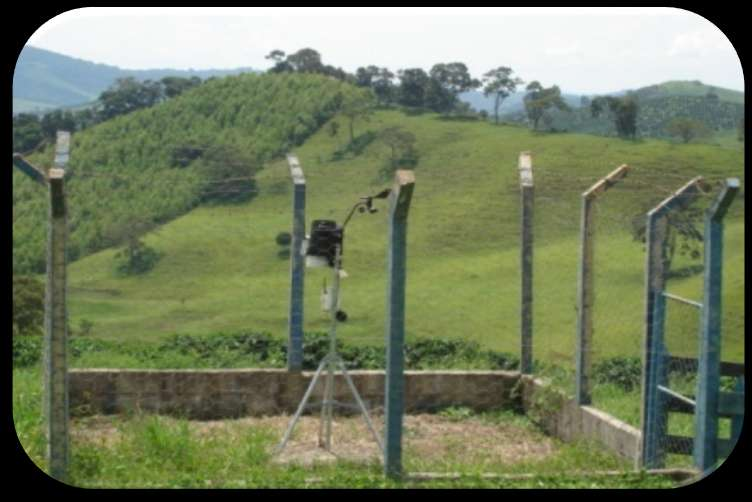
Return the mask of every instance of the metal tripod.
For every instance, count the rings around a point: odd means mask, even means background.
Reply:
[[[334,405],[343,406],[351,406],[334,400],[334,373],[339,369],[342,373],[350,390],[353,395],[370,431],[378,445],[382,456],[384,451],[382,442],[373,425],[367,410],[346,368],[344,361],[336,350],[336,331],[337,323],[336,314],[338,302],[341,262],[340,246],[336,244],[333,277],[331,296],[331,323],[329,335],[329,349],[327,354],[321,361],[291,421],[281,442],[275,450],[274,455],[281,453],[289,440],[291,435],[317,384],[322,373],[326,368],[326,376],[319,432],[319,447],[331,452],[331,432],[333,409]]]

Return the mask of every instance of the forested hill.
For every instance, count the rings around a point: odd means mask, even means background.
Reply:
[[[70,235],[68,252],[70,260],[122,242],[154,226],[184,213],[202,202],[244,200],[254,195],[253,175],[269,159],[285,153],[290,147],[301,143],[339,110],[343,99],[361,90],[322,75],[285,74],[263,75],[244,74],[210,81],[161,104],[110,120],[73,135],[67,185]],[[46,201],[44,190],[13,169],[13,273],[40,272],[44,270]],[[50,166],[54,154],[51,145],[29,159],[38,166]]]
[[[13,103],[14,113],[80,105],[93,101],[119,78],[133,77],[139,80],[158,80],[166,76],[207,78],[214,76],[218,77],[255,71],[250,68],[241,68],[229,70],[177,70],[173,69],[129,70],[103,64],[98,64],[30,46],[25,46],[18,58],[13,77]]]
[[[612,96],[623,96],[629,94],[637,100],[638,110],[636,124],[638,137],[669,138],[668,126],[675,119],[692,119],[700,122],[706,126],[710,133],[715,133],[736,130],[744,116],[744,92],[710,86],[697,81],[671,81],[634,90],[611,93]],[[553,130],[611,136],[617,135],[613,117],[607,113],[593,118],[589,104],[596,96],[583,96],[578,106],[573,107],[568,111],[553,110],[549,112],[548,127]],[[527,118],[523,110],[505,116],[507,120],[525,122]]]

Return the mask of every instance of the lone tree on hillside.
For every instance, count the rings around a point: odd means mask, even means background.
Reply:
[[[695,119],[684,117],[680,117],[672,120],[666,127],[666,132],[672,136],[680,137],[685,144],[696,138],[706,137],[710,135],[710,131],[704,123]]]
[[[516,86],[524,83],[521,79],[512,77],[513,70],[508,67],[498,67],[484,74],[483,80],[484,85],[483,92],[486,97],[493,95],[495,96],[494,107],[495,124],[499,124],[499,109],[504,99],[516,91]]]
[[[348,119],[348,126],[350,143],[354,142],[354,125],[357,120],[367,120],[373,112],[374,105],[372,93],[366,89],[357,89],[346,93],[342,97],[340,108],[341,113]]]
[[[558,86],[553,86],[545,89],[538,81],[533,81],[526,87],[527,93],[524,98],[525,109],[529,119],[533,122],[533,130],[537,130],[539,121],[549,109],[555,108],[564,111],[569,111],[569,107],[561,96],[561,92]]]
[[[639,109],[637,99],[633,96],[629,94],[622,97],[605,96],[607,97],[597,97],[591,101],[591,116],[598,117],[607,106],[612,115],[617,132],[619,137],[635,139],[637,127],[636,122]]]
[[[390,127],[385,129],[380,133],[379,138],[390,150],[390,165],[392,170],[404,165],[412,167],[417,159],[417,157],[414,146],[416,139],[413,134],[399,127]]]

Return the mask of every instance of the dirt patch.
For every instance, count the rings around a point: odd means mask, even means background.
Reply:
[[[403,445],[406,463],[418,468],[448,467],[454,464],[492,465],[539,461],[555,453],[557,449],[556,442],[534,428],[511,422],[489,423],[475,417],[459,420],[431,414],[404,416]],[[326,451],[318,446],[320,420],[318,415],[302,416],[284,450],[273,458],[274,462],[307,465],[330,462],[340,459],[360,463],[382,462],[380,451],[362,416],[335,416],[332,425],[332,451]],[[269,448],[270,454],[280,441],[291,419],[289,415],[262,417],[251,417],[233,420],[201,421],[189,421],[190,430],[199,438],[221,435],[230,438],[242,437],[251,430],[266,430],[273,441]],[[115,419],[108,417],[91,417],[84,420],[76,420],[71,432],[76,439],[111,446],[120,436]],[[371,416],[378,436],[383,438],[383,415]]]

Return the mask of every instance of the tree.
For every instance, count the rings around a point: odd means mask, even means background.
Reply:
[[[671,266],[677,252],[681,255],[697,261],[702,258],[701,247],[703,240],[702,224],[703,214],[701,208],[691,206],[686,208],[671,211],[667,217],[666,235],[661,253],[663,266],[668,276],[677,275],[677,271],[671,271]],[[645,211],[641,211],[632,219],[632,226],[633,240],[646,243],[646,224]],[[660,201],[654,201],[647,206],[653,207]]]
[[[12,315],[13,319],[12,333],[15,335],[36,335],[42,333],[44,320],[45,286],[43,283],[30,276],[19,276],[13,275],[12,281],[13,309]]]
[[[433,66],[429,73],[430,78],[439,85],[438,89],[435,84],[429,87],[434,106],[430,106],[433,110],[447,112],[451,110],[457,100],[459,94],[481,86],[481,82],[476,79],[472,78],[465,64],[460,62],[453,62],[451,63],[440,63]],[[443,96],[440,90],[444,91]]]
[[[384,67],[379,69],[378,73],[371,78],[371,87],[380,105],[384,105],[394,100],[394,88],[393,79],[395,78],[395,74],[391,72],[388,68]]]
[[[352,144],[354,140],[354,125],[357,120],[366,120],[373,112],[374,105],[373,100],[373,94],[368,90],[356,89],[358,90],[349,91],[343,94],[340,107],[340,111],[348,120],[349,139]]]
[[[417,156],[414,147],[416,139],[413,134],[397,126],[384,129],[379,135],[379,139],[390,149],[390,165],[392,170],[402,165],[412,165]]]
[[[40,124],[44,137],[48,139],[52,139],[56,138],[57,131],[62,130],[72,132],[76,131],[76,121],[73,113],[69,111],[65,111],[58,109],[47,113],[43,116]]]
[[[395,76],[388,68],[380,68],[373,65],[366,67],[360,67],[356,70],[355,79],[355,84],[361,87],[368,87],[372,89],[380,105],[383,105],[391,101],[393,97],[393,85],[392,81]]]
[[[124,243],[123,248],[115,254],[116,268],[122,275],[136,275],[145,273],[153,268],[161,256],[158,252],[144,243],[141,238],[146,233],[155,228],[155,223],[139,217],[135,217],[109,230],[108,238]]]
[[[636,136],[636,126],[638,111],[639,109],[637,100],[632,94],[627,94],[626,96],[620,97],[607,96],[594,98],[591,102],[591,115],[596,118],[603,113],[606,106],[607,106],[613,118],[618,136],[624,138],[629,138],[634,139]]]
[[[533,81],[526,87],[527,93],[524,98],[525,109],[529,119],[533,122],[533,130],[537,130],[539,121],[546,113],[549,109],[554,108],[565,111],[569,110],[568,106],[561,96],[560,90],[558,86],[553,86],[549,88],[545,88],[537,81]]]
[[[19,152],[27,152],[37,147],[44,138],[39,117],[37,115],[26,113],[22,113],[13,117],[13,150]]]
[[[495,96],[494,107],[495,124],[499,124],[499,109],[504,99],[516,91],[516,86],[523,83],[521,79],[511,77],[513,70],[508,67],[498,67],[487,72],[483,77],[484,87],[483,92],[486,97],[493,95]]]
[[[423,107],[425,91],[429,78],[425,71],[419,68],[410,68],[412,69],[399,70],[398,74],[400,81],[399,96],[398,100],[401,105],[411,107]]]
[[[696,138],[705,137],[710,136],[710,131],[704,123],[695,119],[684,117],[679,117],[672,120],[666,127],[666,131],[670,136],[680,137],[685,144]]]
[[[111,87],[100,95],[99,100],[102,104],[102,108],[100,114],[102,120],[107,120],[113,117],[131,112],[135,110],[152,106],[163,100],[162,85],[158,82],[147,80],[141,83],[132,77],[118,79]]]
[[[270,59],[275,63],[273,67],[268,71],[271,73],[279,73],[290,72],[294,71],[293,67],[286,60],[285,52],[280,50],[275,49],[268,54],[264,59]]]
[[[163,93],[166,98],[172,98],[177,96],[189,89],[197,86],[201,84],[201,79],[198,77],[183,78],[179,77],[169,76],[160,80],[163,88]]]
[[[321,55],[316,50],[309,48],[304,48],[291,55],[287,56],[286,62],[292,67],[293,71],[303,73],[321,73],[324,67],[321,60]]]
[[[205,177],[206,183],[202,201],[209,202],[231,203],[248,201],[256,194],[256,183],[254,177],[261,167],[260,163],[254,155],[246,153],[231,145],[215,144],[203,150],[201,157],[196,161],[198,169]]]

